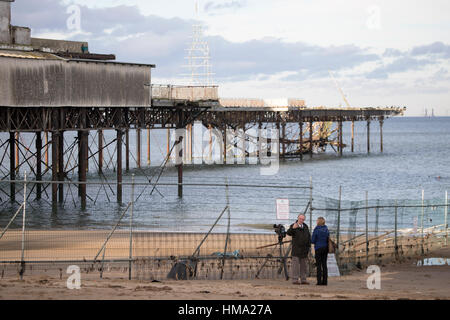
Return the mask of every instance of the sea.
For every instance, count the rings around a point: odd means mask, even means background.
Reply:
[[[177,191],[177,170],[171,161],[164,167],[167,149],[168,129],[154,129],[150,131],[150,166],[147,161],[147,130],[142,130],[141,168],[136,167],[136,133],[131,129],[129,138],[130,170],[125,172],[125,155],[123,161],[124,174],[123,197],[121,204],[117,200],[115,142],[104,151],[103,174],[98,173],[96,156],[92,157],[89,165],[88,182],[103,184],[89,185],[86,209],[81,208],[76,182],[76,170],[71,170],[67,176],[74,184],[64,186],[64,201],[55,207],[50,204],[51,188],[47,187],[41,200],[35,200],[35,186],[31,181],[27,185],[26,225],[31,229],[112,229],[117,223],[119,228],[128,228],[131,224],[135,230],[205,232],[212,228],[215,232],[273,232],[273,224],[288,224],[294,221],[299,213],[306,213],[308,223],[313,223],[318,216],[323,216],[335,226],[339,217],[342,229],[363,227],[367,213],[370,227],[379,231],[393,227],[395,210],[403,229],[437,225],[445,223],[445,192],[450,189],[450,117],[392,117],[383,122],[383,152],[381,152],[379,121],[372,121],[370,127],[370,153],[367,152],[367,122],[355,122],[354,152],[350,151],[351,135],[351,122],[344,122],[343,131],[344,151],[341,157],[329,145],[324,152],[304,155],[302,162],[299,158],[280,160],[271,174],[262,174],[267,165],[248,163],[220,164],[187,164],[183,168],[183,196],[179,197]],[[8,201],[9,183],[0,183],[0,227],[5,227],[13,216],[23,198],[22,186],[18,187],[17,204]],[[66,171],[76,165],[75,132],[66,132]],[[202,147],[194,146],[194,161],[201,161],[201,147],[205,160],[209,159],[209,131],[202,127],[203,141]],[[23,180],[26,170],[33,181],[34,159],[30,158],[31,166],[21,166],[17,179]],[[33,134],[22,134],[23,145],[30,145],[30,153],[19,155],[23,159],[33,151]],[[9,158],[4,156],[1,165],[2,177],[7,178]],[[91,153],[96,153],[96,132],[91,132],[90,143]],[[115,131],[104,131],[106,145],[115,138]],[[20,228],[22,221],[19,214],[10,227]],[[0,133],[0,143],[8,139],[8,134]],[[168,137],[173,141],[173,131]],[[48,173],[43,179],[51,179]],[[5,153],[6,144],[0,152]],[[307,205],[312,199],[312,207]],[[286,130],[297,130],[293,127]]]

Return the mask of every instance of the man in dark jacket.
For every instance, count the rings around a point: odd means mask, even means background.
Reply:
[[[307,281],[308,255],[310,251],[311,247],[311,235],[308,226],[304,222],[306,217],[302,214],[300,214],[297,221],[291,225],[287,232],[288,235],[292,236],[292,252],[291,250],[292,262],[291,277],[294,279],[293,284],[309,284]],[[298,281],[299,275],[301,279],[301,282]]]

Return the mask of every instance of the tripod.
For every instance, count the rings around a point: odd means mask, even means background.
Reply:
[[[272,252],[276,249],[276,244],[277,246],[278,244],[281,261],[280,262],[280,266],[278,270],[279,275],[282,271],[283,268],[284,270],[286,280],[289,280],[289,278],[286,260],[291,248],[292,244],[292,242],[289,246],[286,252],[287,253],[283,253],[283,244],[289,241],[283,241],[284,236],[280,234],[278,234],[278,243],[269,246],[274,246],[274,248]],[[268,254],[263,264],[258,271],[255,276],[255,278],[258,278],[260,273],[267,263],[272,256],[272,254]]]

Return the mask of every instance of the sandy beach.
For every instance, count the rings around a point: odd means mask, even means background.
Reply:
[[[381,265],[381,290],[369,290],[366,283],[369,276],[364,269],[358,269],[344,276],[330,278],[328,287],[316,286],[314,277],[308,278],[310,285],[293,285],[289,280],[191,280],[187,281],[163,280],[159,282],[133,280],[129,281],[126,277],[113,279],[106,277],[99,280],[98,276],[81,274],[81,289],[68,289],[66,283],[66,275],[61,279],[47,275],[30,275],[19,281],[17,277],[6,277],[0,280],[0,299],[41,299],[45,300],[64,299],[105,299],[198,300],[222,300],[226,299],[235,300],[265,300],[332,299],[384,299],[450,299],[450,265],[417,266],[417,261],[412,259],[402,263]],[[428,253],[428,257],[450,258],[449,247]]]

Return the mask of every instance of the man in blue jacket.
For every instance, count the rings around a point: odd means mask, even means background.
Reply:
[[[315,251],[315,255],[317,271],[317,285],[327,285],[327,264],[328,246],[329,230],[325,224],[325,220],[322,216],[317,219],[317,225],[313,232],[312,241],[311,241],[314,245]]]

